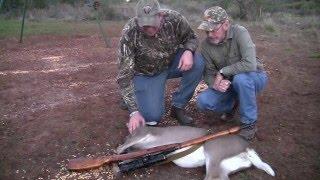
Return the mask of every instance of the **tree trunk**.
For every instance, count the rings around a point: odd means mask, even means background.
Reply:
[[[236,0],[239,6],[240,11],[239,18],[245,20],[256,20],[257,16],[259,13],[259,8],[257,6],[257,2],[256,4],[255,0]]]

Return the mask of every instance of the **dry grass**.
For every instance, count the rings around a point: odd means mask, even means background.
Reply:
[[[68,4],[60,4],[55,6],[51,5],[48,9],[33,9],[28,11],[28,19],[32,20],[36,20],[41,21],[39,20],[53,19],[74,20],[81,20],[94,19],[94,14],[92,9],[88,6],[76,6],[74,7]]]
[[[61,35],[65,36],[80,35],[85,35],[98,34],[102,33],[99,30],[98,25],[96,21],[84,21],[80,22],[70,21],[54,20],[50,20],[46,19],[46,20],[33,21],[27,20],[25,23],[24,36],[41,35]],[[11,38],[13,37],[18,38],[20,34],[21,26],[21,21],[17,20],[10,20],[0,19],[0,39],[7,38]],[[115,22],[117,21],[103,21],[101,24],[104,31],[107,37],[118,37],[125,22],[121,21]]]

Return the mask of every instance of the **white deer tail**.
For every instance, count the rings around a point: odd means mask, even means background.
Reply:
[[[257,153],[252,149],[247,148],[247,156],[248,158],[254,166],[255,166],[259,169],[263,170],[264,171],[268,174],[272,176],[275,176],[275,172],[273,170],[270,166],[271,165],[269,165],[261,160]]]

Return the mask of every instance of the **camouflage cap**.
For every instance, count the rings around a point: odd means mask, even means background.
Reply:
[[[226,11],[222,8],[218,6],[215,6],[210,8],[206,10],[205,10],[202,23],[199,25],[198,29],[208,31],[212,31],[216,29],[220,23],[227,19],[229,19],[229,17]]]
[[[157,25],[159,20],[156,16],[159,12],[160,10],[160,6],[158,1],[156,0],[141,0],[137,3],[136,8],[136,14],[138,22],[138,24],[140,27],[145,26],[155,26]]]

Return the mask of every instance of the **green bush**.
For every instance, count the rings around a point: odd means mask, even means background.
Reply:
[[[266,24],[265,26],[265,30],[272,33],[276,31],[275,27],[269,24]]]
[[[309,56],[309,58],[316,59],[320,59],[320,52],[317,52],[313,53],[313,54]]]
[[[295,1],[291,0],[287,0],[285,1],[280,1],[275,3],[269,2],[270,3],[265,3],[264,6],[265,11],[270,12],[280,12],[280,11],[284,12],[288,12],[295,13],[303,15],[310,14],[319,14],[320,12],[320,2],[317,0],[303,0]]]

